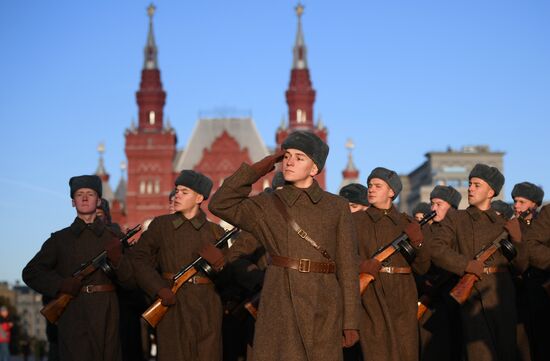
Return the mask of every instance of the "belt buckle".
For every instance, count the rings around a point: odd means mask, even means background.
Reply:
[[[311,260],[309,259],[300,259],[299,262],[298,271],[302,273],[308,273],[310,272]]]
[[[197,283],[197,281],[195,276],[191,277],[188,281],[190,283],[196,285]]]
[[[84,289],[84,292],[88,294],[94,293],[93,292],[93,285],[86,285]]]
[[[308,236],[307,231],[306,233],[303,229],[299,229],[298,232],[297,232],[300,237],[304,239]]]

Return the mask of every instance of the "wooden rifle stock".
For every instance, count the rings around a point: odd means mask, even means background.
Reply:
[[[417,320],[420,320],[427,310],[428,308],[429,302],[430,304],[429,296],[425,295],[422,295],[419,299],[418,303],[417,316]]]
[[[401,250],[402,242],[408,242],[408,236],[404,232],[393,241],[375,253],[376,254],[372,257],[377,260],[381,263],[387,259],[395,253]],[[359,273],[360,295],[364,294],[370,283],[374,280],[373,276],[367,273]],[[436,216],[436,212],[433,211],[429,213],[419,222],[421,227],[426,224]]]
[[[174,294],[181,288],[181,286],[198,273],[197,266],[205,261],[202,257],[198,257],[196,260],[179,271],[173,278],[173,284],[171,289]],[[157,326],[169,309],[169,306],[164,306],[161,299],[157,298],[153,304],[141,315],[143,319],[149,323],[154,329]],[[236,227],[226,232],[216,243],[215,246],[219,248],[223,247],[240,229]]]
[[[51,324],[56,324],[59,318],[63,313],[68,305],[73,300],[74,296],[67,294],[61,293],[41,309],[40,312]],[[76,279],[80,282],[87,276],[93,273],[103,265],[106,262],[107,254],[105,250],[88,262],[81,266],[78,270],[73,273],[72,277]],[[128,240],[141,230],[141,225],[139,224],[128,231],[121,240],[121,242],[125,247],[129,247]]]
[[[479,279],[476,275],[467,273],[461,277],[461,278],[455,287],[449,293],[456,302],[463,305],[470,296],[473,290],[474,285]],[[495,240],[480,250],[473,259],[483,262],[487,261],[501,246],[501,241],[509,236],[507,231],[503,231]],[[521,213],[518,219],[522,220],[531,213],[531,210],[527,210]]]

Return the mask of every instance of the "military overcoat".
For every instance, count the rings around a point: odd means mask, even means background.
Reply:
[[[137,283],[151,298],[155,299],[160,288],[170,287],[170,281],[163,278],[163,274],[175,274],[182,268],[191,263],[199,256],[197,250],[206,242],[214,243],[223,233],[223,229],[207,220],[204,212],[200,211],[195,217],[189,220],[179,212],[154,218],[130,253]],[[222,314],[221,301],[213,283],[207,284],[194,284],[187,282],[176,293],[177,303],[171,307],[157,326],[158,361],[178,361],[191,360],[210,361],[221,360],[222,350],[221,330]]]
[[[120,360],[119,325],[118,320],[119,312],[116,292],[108,292],[86,293],[82,292],[70,302],[58,321],[58,343],[60,358],[65,361],[95,361],[99,360],[108,361]],[[49,298],[55,298],[59,291],[63,279],[70,277],[83,264],[89,261],[104,250],[105,244],[115,236],[103,223],[98,217],[92,224],[86,224],[82,219],[76,218],[71,226],[56,232],[45,242],[40,250],[23,269],[22,276],[25,283],[33,289]],[[112,280],[100,269],[83,279],[82,285],[103,285],[112,284]]]
[[[418,359],[418,326],[416,317],[417,305],[417,292],[413,274],[399,274],[379,273],[362,296],[363,312],[360,334],[364,360],[413,361]],[[402,234],[406,224],[415,221],[400,212],[393,206],[388,210],[384,211],[371,206],[365,211],[352,213],[357,234],[361,260],[372,258],[376,251],[389,243]],[[381,265],[389,267],[412,267],[414,271],[422,273],[426,272],[429,266],[429,260],[424,254],[423,248],[416,248],[417,256],[411,265],[401,253],[395,253]]]
[[[484,274],[481,280],[475,284],[472,294],[466,302],[460,309],[463,337],[467,359],[483,361],[496,360],[516,360],[516,322],[515,295],[513,280],[510,271],[488,274]],[[432,261],[438,266],[460,276],[464,274],[467,265],[482,248],[496,239],[504,230],[505,219],[492,210],[482,211],[475,207],[471,206],[464,210],[460,210],[447,215],[435,232],[431,249]],[[526,266],[527,255],[524,243],[514,243],[519,255],[511,264],[519,271],[523,271]],[[491,267],[498,267],[505,270],[509,265],[508,260],[498,251],[484,264]]]
[[[250,197],[251,185],[260,178],[249,165],[243,164],[236,173],[226,179],[211,200],[209,207],[215,215],[252,233],[264,246],[269,254],[299,259],[308,259],[319,262],[327,261],[320,253],[298,235],[276,208],[273,197],[278,197],[283,201],[292,217],[320,246],[325,248],[336,263],[336,273],[302,273],[296,270],[273,266],[267,268],[260,302],[254,342],[254,359],[264,361],[292,360],[331,361],[342,359],[342,329],[358,329],[359,298],[356,255],[357,251],[349,208],[345,200],[322,190],[316,181],[308,189],[300,189],[288,184],[271,194],[263,193]]]
[[[537,218],[533,221],[532,225],[525,234],[525,240],[529,249],[529,263],[533,266],[543,270],[550,271],[550,205],[545,205],[541,210]]]

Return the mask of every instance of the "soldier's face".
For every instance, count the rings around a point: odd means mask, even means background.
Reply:
[[[451,207],[451,205],[447,202],[441,199],[437,198],[433,198],[431,201],[431,210],[436,212],[436,215],[433,219],[434,222],[441,222],[445,217],[448,211]]]
[[[377,178],[372,178],[368,184],[368,202],[378,208],[387,209],[391,205],[392,199],[395,194],[393,190],[389,186],[386,182],[381,179]]]
[[[176,212],[174,207],[175,197],[175,196],[171,198],[170,197],[169,204],[169,213],[172,214]]]
[[[174,208],[175,212],[180,212],[185,213],[191,211],[193,208],[198,206],[202,202],[204,197],[193,190],[187,187],[180,185],[176,186],[176,193],[174,199]]]
[[[292,183],[299,188],[301,184],[317,174],[318,169],[312,159],[300,150],[292,149],[287,149],[282,164],[282,170],[285,181]]]
[[[514,212],[516,217],[520,215],[523,212],[529,209],[536,209],[538,205],[534,202],[526,198],[518,196],[514,198]],[[527,218],[528,219],[533,216],[532,215],[531,213]]]
[[[487,182],[480,178],[472,177],[469,182],[468,195],[468,201],[470,205],[479,207],[479,206],[483,205],[485,206],[488,202],[490,205],[490,201],[494,196],[494,192]]]
[[[84,215],[95,214],[97,209],[101,203],[101,200],[95,190],[88,188],[80,188],[74,193],[72,201],[72,205],[76,208],[78,214]]]
[[[349,206],[351,213],[359,212],[360,211],[364,211],[368,209],[368,206],[367,206],[360,204],[349,202]]]

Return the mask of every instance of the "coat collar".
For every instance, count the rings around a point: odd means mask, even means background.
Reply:
[[[492,223],[495,223],[499,220],[500,216],[492,209],[490,209],[486,211],[482,211],[477,208],[477,207],[473,206],[469,206],[466,210],[466,211],[470,216],[470,217],[476,221],[480,220],[481,218],[484,214],[489,218]]]
[[[392,204],[391,208],[387,210],[383,210],[376,208],[373,206],[369,207],[366,211],[372,220],[376,223],[384,217],[387,216],[393,223],[397,225],[399,221],[399,219],[401,215],[397,210],[393,204]]]
[[[85,229],[89,229],[94,232],[94,234],[98,237],[102,235],[105,228],[103,221],[98,217],[95,218],[94,222],[88,224],[84,222],[81,218],[77,217],[75,219],[69,228],[76,236],[80,236],[80,235]]]
[[[197,230],[199,230],[206,222],[206,216],[202,209],[199,209],[198,213],[192,219],[188,219],[183,216],[181,212],[177,212],[172,215],[171,214],[172,219],[172,223],[175,230],[178,228],[186,222],[189,221],[193,227]]]
[[[304,193],[308,196],[312,203],[316,204],[320,201],[323,196],[324,192],[321,188],[316,180],[313,180],[313,184],[309,187],[304,189],[296,187],[292,185],[285,185],[282,189],[277,191],[277,193],[284,202],[290,207],[294,205],[300,196],[300,195]]]

